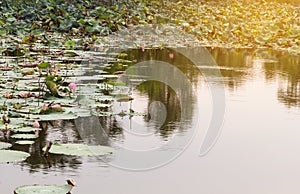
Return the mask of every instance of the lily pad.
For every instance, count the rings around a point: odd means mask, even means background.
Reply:
[[[35,139],[39,136],[37,136],[33,134],[15,134],[11,136],[11,138],[18,139]]]
[[[59,120],[69,120],[76,119],[78,116],[71,112],[66,113],[62,113],[58,112],[57,113],[53,113],[49,114],[41,115],[38,116],[40,121],[44,121]]]
[[[17,162],[25,160],[26,158],[30,156],[31,155],[25,152],[12,150],[0,150],[0,163],[4,163]]]
[[[21,145],[30,145],[34,143],[34,141],[26,140],[19,140],[21,141],[17,141],[14,143]]]
[[[11,131],[16,132],[21,132],[25,133],[29,132],[33,132],[37,130],[42,130],[40,128],[34,127],[22,127],[20,128],[15,128],[11,129]]]
[[[4,149],[8,148],[12,146],[10,143],[2,142],[0,142],[0,150],[3,149]]]
[[[36,193],[41,194],[65,194],[69,193],[72,189],[72,186],[70,185],[64,185],[60,186],[52,185],[24,185],[26,186],[22,186],[15,189],[14,193],[17,194],[32,194]]]
[[[101,145],[95,146],[90,146],[83,144],[64,144],[56,143],[52,145],[50,151],[49,149],[49,153],[58,154],[70,155],[77,156],[96,156],[112,154],[114,151],[114,149],[110,147],[104,146],[99,146]],[[46,146],[42,149],[45,151],[46,150]]]

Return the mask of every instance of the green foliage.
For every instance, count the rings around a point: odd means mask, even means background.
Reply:
[[[130,24],[151,23],[151,15],[153,15],[153,9],[148,8],[148,3],[145,1],[139,1],[135,0],[130,2],[122,1],[115,5],[108,6],[103,4],[102,1],[94,1],[88,0],[84,1],[80,0],[49,0],[37,0],[39,1],[29,0],[24,2],[17,0],[7,0],[0,3],[0,34],[18,34],[31,33],[37,30],[39,35],[44,35],[46,31],[55,31],[67,33],[71,35],[82,34],[88,35],[91,34],[95,34],[106,35],[117,30],[122,26],[126,26]],[[68,43],[66,46],[70,46]]]
[[[294,51],[300,49],[300,43],[299,39],[300,35],[299,8],[292,4],[282,3],[282,0],[272,1],[260,0],[254,1],[250,0],[200,1],[174,1],[170,0],[164,1],[158,1],[134,0],[130,1],[124,0],[116,1],[112,4],[106,4],[101,1],[83,0],[37,0],[29,0],[24,2],[17,0],[6,0],[1,3],[0,10],[0,36],[17,35],[22,39],[23,43],[31,43],[40,40],[46,43],[53,44],[60,44],[64,45],[66,49],[74,49],[83,44],[87,47],[92,42],[96,41],[98,35],[106,35],[119,30],[136,25],[151,24],[174,24],[180,26],[184,31],[197,37],[204,46],[237,47],[269,47],[277,49],[283,49],[290,48]],[[25,54],[18,48],[14,49],[1,51],[3,55],[14,56]],[[54,43],[49,36],[58,32],[64,36],[62,43]],[[90,37],[89,41],[82,43],[76,42],[74,38],[80,39],[83,37]]]
[[[223,1],[208,1],[204,2],[186,1],[182,1],[171,3],[165,3],[166,10],[173,10],[169,12],[172,22],[176,23],[181,26],[186,32],[194,34],[200,40],[202,44],[207,46],[228,47],[269,47],[279,49],[295,46],[299,49],[300,43],[299,41],[300,35],[299,8],[289,4],[284,4],[268,1],[261,0],[248,2],[242,0],[238,1],[228,0]]]

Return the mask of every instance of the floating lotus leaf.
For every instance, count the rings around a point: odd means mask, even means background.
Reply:
[[[100,75],[104,78],[118,78],[120,76],[116,75],[112,75],[106,74],[108,75]]]
[[[104,96],[99,96],[97,100],[97,101],[101,101],[99,102],[104,101],[112,101],[116,99],[112,96],[108,96],[106,95]]]
[[[110,154],[114,152],[114,149],[110,147],[104,146],[90,146],[83,144],[64,144],[56,143],[52,145],[50,151],[49,149],[49,153],[58,154],[70,155],[77,156],[94,156],[105,155]],[[42,149],[45,151],[46,147]]]
[[[42,121],[60,120],[70,120],[75,119],[79,116],[77,115],[72,112],[64,113],[66,112],[60,113],[62,112],[56,112],[54,113],[42,115],[43,114],[39,115],[38,116],[39,120]]]
[[[54,185],[24,185],[26,186],[22,186],[15,189],[14,192],[16,194],[38,194],[65,194],[69,193],[72,189],[72,186],[70,185],[64,185],[60,186]]]
[[[8,124],[7,126],[9,130],[13,130],[20,127],[20,125],[14,124]],[[5,128],[5,124],[1,123],[0,124],[0,130],[6,129]]]
[[[12,146],[10,143],[2,142],[0,142],[0,150],[3,149],[4,149],[8,148]]]
[[[70,77],[69,80],[73,81],[71,82],[86,81],[91,81],[95,80],[94,81],[102,80],[106,79],[101,75],[96,75],[92,76],[85,76],[75,77],[71,79]]]
[[[76,113],[76,118],[79,117],[85,117],[93,115],[91,113],[91,109],[89,108],[90,109],[78,107],[66,107],[65,109],[68,111]]]
[[[21,141],[17,141],[14,143],[21,145],[30,145],[36,142],[28,140],[19,140]]]
[[[25,160],[26,158],[30,156],[31,155],[25,152],[12,150],[0,150],[0,163],[2,163],[17,162]]]
[[[11,136],[11,138],[18,139],[35,139],[39,136],[37,136],[33,134],[15,134]]]
[[[15,128],[11,129],[11,131],[16,132],[21,132],[25,133],[29,132],[33,132],[37,130],[42,130],[40,128],[34,127],[21,127],[19,128]]]
[[[107,104],[99,103],[95,103],[94,106],[98,108],[108,108],[112,106],[112,104]]]
[[[109,112],[99,111],[99,113],[98,111],[96,115],[99,116],[110,116],[117,115],[117,113],[113,112]]]

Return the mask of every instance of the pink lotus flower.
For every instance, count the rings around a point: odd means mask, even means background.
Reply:
[[[126,7],[124,7],[123,10],[126,11],[129,9]]]
[[[7,98],[11,98],[13,96],[8,92],[6,92],[5,97]]]
[[[73,82],[71,82],[68,86],[70,90],[74,91],[76,88],[76,84]]]
[[[36,120],[35,120],[33,124],[34,127],[39,128],[40,126],[39,122]]]
[[[19,96],[23,98],[27,98],[28,96],[29,95],[25,93],[27,92],[21,91],[19,92]]]
[[[174,58],[174,54],[172,53],[170,53],[169,56],[170,59],[173,59]]]
[[[41,110],[43,111],[47,111],[49,109],[47,104],[44,104]]]
[[[143,44],[141,48],[142,50],[143,53],[145,50],[145,46]]]
[[[55,64],[52,60],[50,63],[50,65],[54,65]]]

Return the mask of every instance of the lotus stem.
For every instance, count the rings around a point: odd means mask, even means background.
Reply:
[[[48,157],[49,150],[50,150],[53,143],[51,142],[49,142],[44,153],[43,154],[44,157]]]

